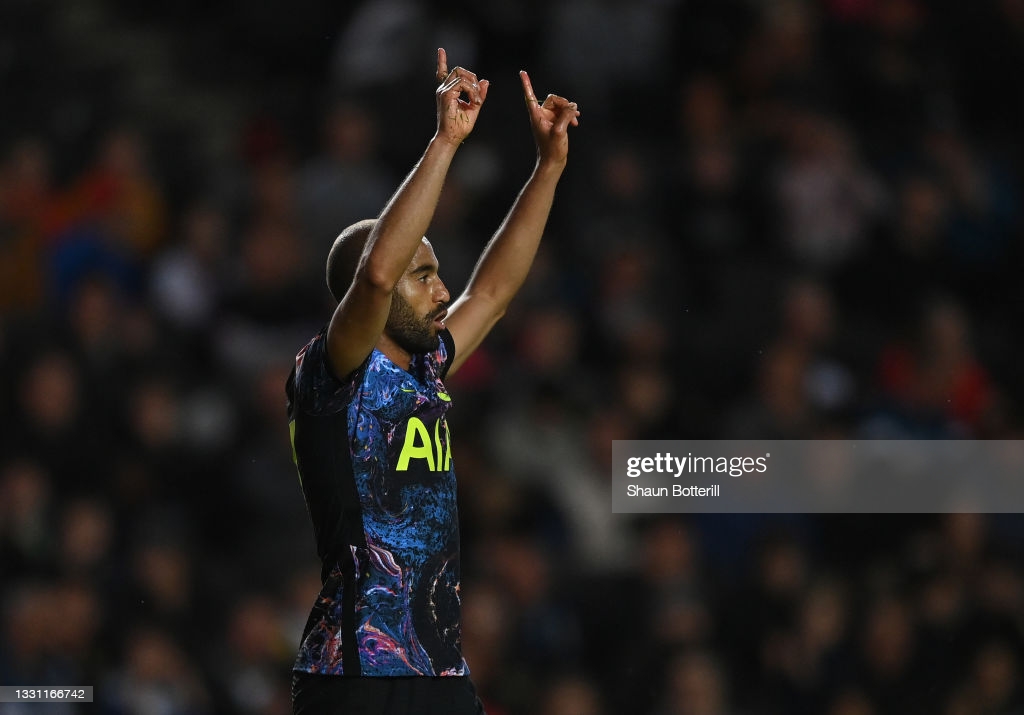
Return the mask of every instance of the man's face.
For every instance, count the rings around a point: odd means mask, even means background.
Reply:
[[[444,326],[443,320],[446,314],[450,296],[438,273],[438,261],[428,241],[424,238],[408,268],[399,281],[393,293],[391,308],[384,331],[399,347],[411,354],[428,352],[438,349],[438,333]]]

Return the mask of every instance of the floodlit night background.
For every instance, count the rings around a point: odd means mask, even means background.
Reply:
[[[988,715],[1024,712],[1024,519],[1012,516],[642,516],[611,513],[610,462],[613,439],[1016,439],[1022,436],[1024,77],[1023,0],[575,0],[483,3],[400,0],[134,3],[127,0],[2,0],[0,25],[0,684],[93,685],[101,714],[288,714],[291,661],[320,580],[314,545],[288,443],[283,386],[295,354],[328,319],[333,307],[323,279],[327,249],[343,226],[377,214],[433,134],[435,49],[492,82],[477,128],[457,156],[430,231],[446,284],[456,294],[531,169],[535,152],[516,71],[526,68],[540,97],[554,91],[580,103],[582,114],[545,240],[528,283],[488,341],[449,383],[455,406],[450,417],[462,517],[464,650],[489,715]]]

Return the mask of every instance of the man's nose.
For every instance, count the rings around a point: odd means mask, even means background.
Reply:
[[[443,281],[438,279],[433,297],[435,302],[446,303],[450,301],[450,295]]]

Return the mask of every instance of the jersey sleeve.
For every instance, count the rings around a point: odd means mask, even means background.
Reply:
[[[365,368],[365,362],[344,380],[337,378],[330,366],[326,348],[326,329],[319,334],[297,354],[293,380],[292,409],[314,416],[323,416],[336,414],[346,409],[354,398]]]

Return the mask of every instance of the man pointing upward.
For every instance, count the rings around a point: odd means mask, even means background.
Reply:
[[[424,153],[378,217],[344,228],[327,257],[327,283],[338,304],[328,326],[300,351],[287,385],[289,422],[295,457],[322,564],[322,587],[309,616],[294,667],[293,707],[296,714],[355,712],[462,715],[483,712],[461,653],[459,602],[459,540],[455,474],[446,415],[453,403],[443,383],[474,351],[504,313],[532,265],[568,154],[568,127],[579,123],[577,105],[553,94],[538,102],[527,72],[519,73],[538,155],[534,169],[502,223],[482,251],[465,289],[454,301],[439,274],[439,261],[426,237],[452,158],[474,128],[490,84],[460,66],[448,71],[446,52],[437,50],[436,131]]]

